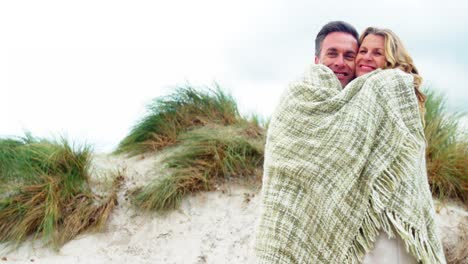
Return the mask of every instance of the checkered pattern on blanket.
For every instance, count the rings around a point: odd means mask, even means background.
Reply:
[[[256,232],[255,252],[258,263],[360,263],[365,253],[371,251],[380,229],[391,236],[400,235],[409,251],[422,263],[445,263],[443,251],[435,229],[435,214],[425,166],[425,140],[412,80],[412,76],[399,70],[377,70],[355,79],[343,89],[333,72],[323,65],[313,65],[301,80],[291,85],[283,95],[270,123],[267,136],[262,193],[261,218]]]

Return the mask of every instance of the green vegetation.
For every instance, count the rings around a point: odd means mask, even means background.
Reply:
[[[205,92],[199,91],[190,86],[176,88],[175,92],[167,97],[157,98],[147,108],[148,114],[135,125],[129,134],[120,143],[115,153],[127,153],[133,155],[140,154],[149,151],[159,150],[175,143],[179,134],[191,128],[199,126],[203,126],[209,123],[214,123],[224,125],[230,125],[238,123],[242,120],[239,114],[236,103],[232,97],[223,92],[219,86]]]
[[[42,238],[45,243],[57,248],[85,230],[102,228],[109,216],[117,201],[117,192],[123,176],[116,177],[111,193],[107,198],[103,199],[93,193],[89,185],[89,177],[88,172],[90,164],[91,150],[88,146],[73,147],[64,139],[58,142],[54,142],[27,135],[23,138],[14,139],[8,138],[0,140],[0,242],[13,243],[17,245],[31,235]]]
[[[229,126],[210,125],[205,127],[195,129],[180,135],[177,141],[181,142],[177,149],[168,155],[163,162],[167,165],[171,172],[168,176],[157,179],[151,184],[134,192],[134,202],[142,208],[160,211],[177,208],[183,196],[189,193],[212,190],[220,183],[237,179],[244,181],[249,179],[258,182],[261,178],[261,166],[263,162],[263,154],[264,136],[262,130],[255,125],[235,127],[237,126]]]
[[[261,127],[262,121],[260,117],[253,115],[249,118],[243,118],[239,114],[236,102],[231,96],[222,91],[219,86],[204,92],[189,86],[177,88],[171,95],[154,100],[148,108],[148,114],[134,127],[130,133],[120,144],[116,153],[126,152],[131,155],[157,150],[176,144],[173,150],[164,161],[170,174],[157,180],[142,188],[138,188],[132,191],[133,202],[141,208],[162,211],[178,207],[183,196],[189,193],[206,190],[213,190],[217,184],[227,180],[236,179],[248,180],[257,177],[256,181],[259,181],[263,159],[264,133],[265,129]]]
[[[426,89],[424,92],[427,96],[425,117],[426,121],[425,133],[428,144],[426,152],[427,166],[429,181],[433,194],[441,199],[451,198],[461,200],[464,204],[468,204],[468,140],[466,132],[460,129],[459,122],[466,113],[449,113],[446,108],[444,96],[434,91]]]

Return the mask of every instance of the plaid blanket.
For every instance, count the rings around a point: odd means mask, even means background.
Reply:
[[[343,89],[333,72],[323,65],[313,65],[301,80],[291,85],[283,95],[270,123],[267,136],[262,193],[261,214],[255,240],[255,254],[258,263],[361,263],[365,253],[371,251],[380,229],[392,237],[398,235],[404,240],[408,251],[422,263],[446,263],[440,240],[436,233],[435,212],[428,182],[425,161],[425,139],[411,76],[399,70],[378,70],[355,79]]]

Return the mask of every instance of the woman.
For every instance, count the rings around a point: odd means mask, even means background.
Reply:
[[[404,47],[403,44],[397,35],[389,29],[381,29],[373,27],[368,27],[361,35],[359,40],[360,46],[355,62],[356,67],[355,71],[357,77],[361,76],[378,68],[383,69],[399,69],[412,75],[414,79],[415,94],[418,100],[423,127],[425,123],[424,117],[425,111],[425,103],[426,97],[420,90],[422,79],[412,59]]]
[[[360,38],[360,46],[356,60],[356,76],[358,77],[378,69],[390,69],[397,68],[412,75],[414,80],[415,93],[417,97],[420,110],[421,119],[424,127],[424,115],[425,111],[424,104],[426,98],[419,88],[422,80],[411,58],[398,37],[390,29],[381,29],[373,27],[368,27],[362,34]],[[374,250],[365,256],[364,263],[417,263],[414,257],[407,252],[404,247],[404,243],[399,236],[397,239],[389,239],[382,230],[376,242]]]

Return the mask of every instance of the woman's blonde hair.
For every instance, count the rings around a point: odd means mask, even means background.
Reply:
[[[359,40],[359,44],[361,44],[366,36],[370,34],[384,37],[384,52],[386,60],[386,64],[384,68],[388,69],[391,68],[397,68],[405,72],[410,74],[414,77],[414,81],[415,93],[417,97],[422,114],[425,112],[424,104],[426,100],[426,96],[420,91],[420,87],[422,82],[422,78],[419,74],[417,69],[413,62],[412,58],[408,53],[400,39],[394,32],[388,29],[383,29],[372,27],[367,27],[361,35]]]

